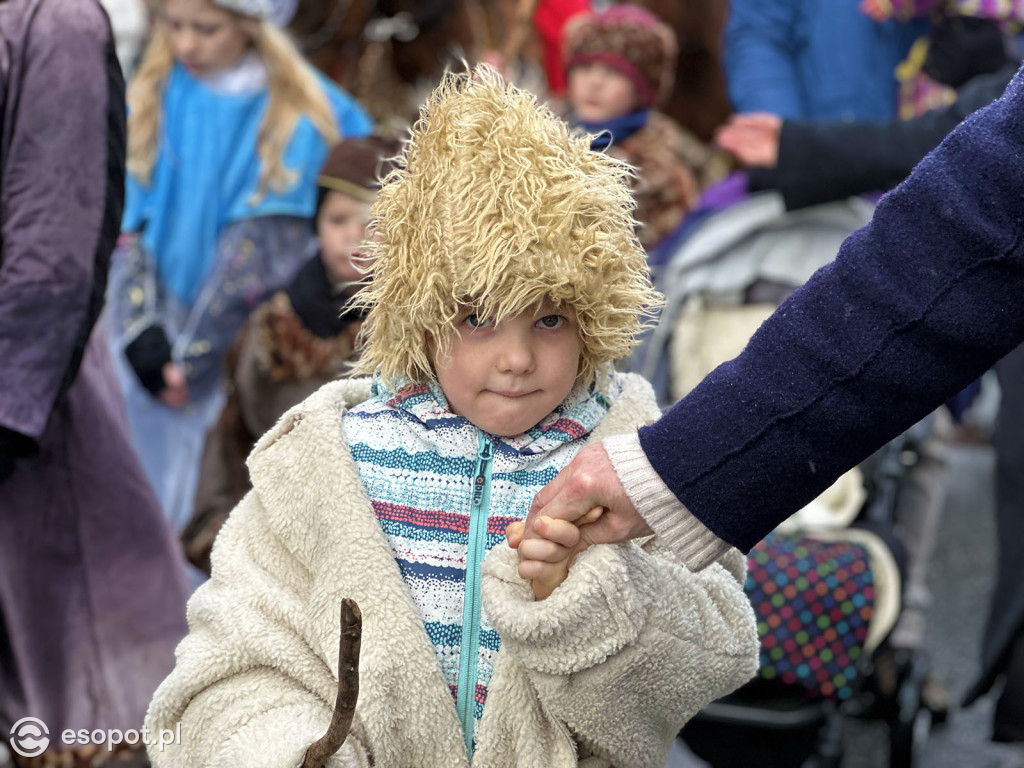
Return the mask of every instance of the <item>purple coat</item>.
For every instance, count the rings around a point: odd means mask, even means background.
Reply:
[[[119,229],[124,185],[124,89],[106,16],[94,0],[6,0],[0,4],[0,328],[0,426],[29,439],[38,450],[17,460],[13,474],[0,487],[0,733],[8,732],[13,721],[28,715],[42,719],[53,735],[66,729],[139,728],[154,688],[173,667],[173,648],[186,631],[184,616],[185,584],[177,548],[129,442],[119,391],[102,334],[93,331],[102,303],[109,257]]]

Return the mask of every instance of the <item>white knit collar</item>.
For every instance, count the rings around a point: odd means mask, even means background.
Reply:
[[[242,95],[255,93],[264,89],[267,84],[267,75],[266,68],[258,54],[254,51],[250,51],[232,67],[207,76],[198,78],[206,86],[217,93],[225,95]]]

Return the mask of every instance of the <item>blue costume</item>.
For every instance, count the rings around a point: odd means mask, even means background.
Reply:
[[[110,284],[111,332],[135,446],[172,526],[180,531],[191,515],[204,437],[222,407],[221,358],[253,308],[285,283],[312,252],[317,175],[330,149],[307,115],[300,117],[283,155],[290,182],[285,189],[259,189],[261,162],[257,154],[258,134],[270,98],[262,63],[252,54],[237,66],[251,74],[248,87],[226,90],[196,78],[176,62],[164,88],[158,152],[149,185],[129,176],[122,230],[126,234],[116,256]],[[170,348],[170,359],[184,369],[189,391],[189,402],[179,409],[166,406],[157,399],[125,357],[125,350],[144,335],[162,331]],[[341,137],[365,136],[373,128],[370,118],[349,95],[321,77]]]
[[[767,111],[789,119],[820,121],[887,121],[895,116],[897,85],[894,70],[907,54],[911,45],[927,28],[923,22],[904,24],[892,21],[879,24],[859,10],[859,0],[732,0],[725,36],[724,61],[730,96],[735,112]]]

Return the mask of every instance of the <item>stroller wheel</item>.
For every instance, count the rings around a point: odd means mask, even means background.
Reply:
[[[923,694],[929,678],[927,664],[924,658],[911,658],[902,660],[904,673],[895,698],[896,710],[889,723],[890,731],[890,768],[917,768],[933,724],[932,712],[924,705]]]
[[[890,768],[916,768],[920,767],[921,755],[931,730],[931,713],[926,709],[920,708],[909,722],[905,722],[901,719],[891,725],[890,762]]]

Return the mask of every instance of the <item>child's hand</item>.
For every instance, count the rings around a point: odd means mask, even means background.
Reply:
[[[894,10],[890,2],[886,0],[862,0],[859,7],[861,12],[875,20],[877,22],[882,23],[890,19],[893,15]]]
[[[187,383],[184,372],[180,366],[172,362],[166,362],[163,367],[162,372],[166,388],[160,392],[158,396],[159,400],[169,407],[182,407],[187,403],[189,395]]]
[[[570,565],[574,557],[589,546],[588,542],[582,539],[577,523],[541,516],[535,522],[532,529],[535,536],[524,540],[525,523],[519,522],[509,525],[506,530],[506,537],[510,547],[518,550],[520,561],[518,570],[520,577],[530,581],[536,598],[541,601],[548,596],[567,578]],[[595,521],[604,509],[597,507],[578,521],[580,525]]]

